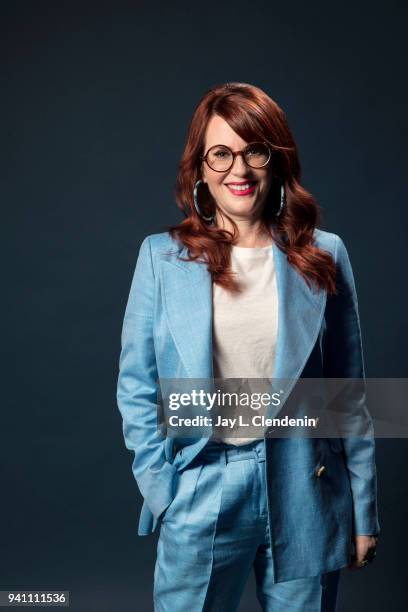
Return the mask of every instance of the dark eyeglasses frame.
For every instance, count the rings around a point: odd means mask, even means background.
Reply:
[[[214,145],[208,149],[207,153],[203,156],[200,156],[200,160],[203,162],[205,161],[211,170],[217,172],[224,173],[230,170],[233,166],[237,155],[242,155],[244,162],[251,168],[255,169],[259,169],[267,166],[269,163],[272,156],[272,151],[270,145],[265,141],[255,141],[247,144],[245,148],[239,151],[233,151],[227,146],[222,144]],[[227,169],[223,170],[215,170],[209,163],[207,159],[208,154],[214,147],[223,147],[229,150],[233,157],[231,165]],[[246,161],[245,156],[245,152],[248,148],[255,144],[262,144],[266,146],[269,152],[269,157],[265,164],[256,167],[252,166]]]

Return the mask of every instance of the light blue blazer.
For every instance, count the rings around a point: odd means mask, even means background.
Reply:
[[[179,471],[189,464],[206,443],[209,437],[190,438],[181,451],[175,452],[174,438],[165,438],[157,432],[157,378],[212,378],[212,280],[205,263],[179,261],[176,255],[187,256],[187,250],[164,232],[147,236],[140,246],[123,322],[117,393],[118,406],[123,419],[123,431],[126,447],[134,452],[133,473],[144,500],[139,520],[138,535],[148,535],[155,530],[159,518],[173,500]],[[377,488],[374,438],[271,438],[265,437],[269,512],[275,582],[322,574],[346,566],[350,560],[352,534],[370,535],[380,533],[377,511]],[[299,273],[288,263],[286,254],[273,244],[278,294],[278,334],[273,379],[323,378],[364,378],[364,369],[357,299],[352,270],[344,242],[335,234],[315,229],[316,245],[332,254],[336,263],[338,295],[328,296],[325,290],[310,289]],[[324,476],[317,477],[315,467],[325,465]],[[366,411],[365,400],[360,408]]]

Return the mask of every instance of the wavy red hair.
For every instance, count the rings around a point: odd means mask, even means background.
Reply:
[[[185,218],[180,224],[168,226],[167,230],[173,238],[188,248],[188,261],[204,260],[214,282],[230,291],[240,291],[230,267],[231,247],[238,236],[238,228],[235,222],[228,216],[234,229],[233,233],[206,222],[198,215],[194,206],[193,195],[194,184],[201,176],[201,157],[204,153],[205,135],[208,122],[214,114],[221,116],[239,136],[247,142],[265,140],[270,144],[273,152],[273,177],[272,184],[263,208],[261,223],[264,229],[280,249],[286,253],[289,263],[295,267],[310,287],[314,283],[318,288],[323,288],[330,294],[335,292],[335,265],[329,253],[314,246],[313,233],[321,217],[320,208],[315,199],[300,183],[301,169],[296,145],[283,110],[260,88],[247,84],[234,82],[214,86],[203,95],[194,112],[188,130],[186,144],[180,161],[175,190],[175,199]],[[207,200],[200,196],[200,208],[205,216],[214,215],[216,203],[209,193]],[[280,188],[282,181],[285,185],[286,197],[285,206],[280,216],[274,216],[280,204]]]

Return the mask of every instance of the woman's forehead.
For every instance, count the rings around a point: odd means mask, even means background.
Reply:
[[[247,144],[247,142],[238,135],[223,118],[218,115],[214,115],[209,121],[206,129],[205,138],[205,143],[207,148],[217,144],[223,144],[233,149],[238,149]]]

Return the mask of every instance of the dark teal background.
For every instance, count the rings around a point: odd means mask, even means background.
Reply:
[[[357,283],[367,377],[407,377],[406,260],[407,197],[406,190],[407,135],[406,36],[407,10],[404,2],[237,2],[219,4],[184,2],[2,2],[0,7],[1,93],[1,181],[3,369],[1,425],[0,589],[70,589],[73,612],[150,611],[157,533],[144,539],[136,535],[141,498],[131,472],[132,455],[124,448],[116,394],[121,325],[139,245],[147,234],[159,232],[182,218],[173,199],[173,186],[191,115],[202,94],[212,85],[228,81],[245,81],[261,87],[284,108],[302,156],[303,185],[315,195],[323,209],[323,228],[341,235],[348,249]],[[339,611],[406,611],[406,441],[377,440],[381,534],[376,562],[367,569],[342,576]],[[239,612],[252,612],[256,607],[253,583],[249,581]]]

